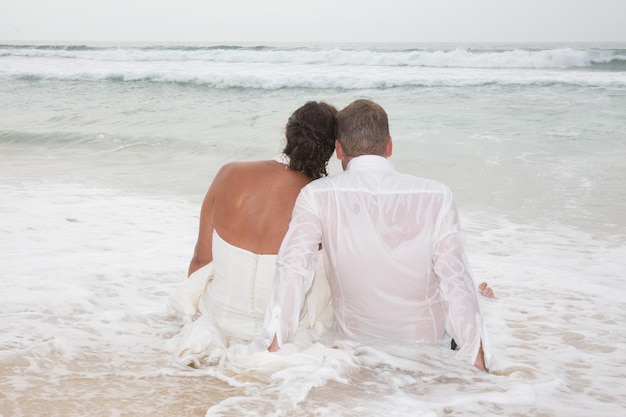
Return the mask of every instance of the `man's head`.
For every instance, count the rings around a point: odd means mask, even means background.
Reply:
[[[337,128],[338,132],[337,137],[337,154],[344,163],[344,169],[347,162],[344,158],[348,160],[354,157],[365,155],[377,155],[387,157],[391,155],[391,144],[387,114],[381,106],[369,100],[360,99],[353,102],[339,112],[337,118]]]

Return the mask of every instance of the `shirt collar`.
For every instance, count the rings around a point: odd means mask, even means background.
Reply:
[[[390,171],[395,171],[394,167],[388,159],[382,156],[374,155],[361,155],[350,160],[346,168],[346,171],[350,170],[351,171],[365,169],[374,169]]]

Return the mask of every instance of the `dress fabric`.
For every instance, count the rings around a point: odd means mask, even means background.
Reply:
[[[230,244],[222,239],[217,232],[213,232],[213,279],[205,294],[203,301],[207,313],[212,315],[217,325],[222,329],[226,340],[251,341],[258,335],[259,328],[262,324],[274,279],[276,255],[262,255],[253,253]]]
[[[213,262],[197,270],[185,281],[179,287],[169,301],[169,311],[180,316],[196,318],[183,329],[175,354],[178,361],[199,366],[207,362],[207,358],[219,357],[224,349],[234,344],[247,344],[259,336],[274,281],[276,255],[257,254],[230,244],[223,240],[215,230],[213,236]],[[321,334],[332,325],[332,309],[330,303],[330,292],[323,267],[318,268],[312,288],[305,300],[305,307],[300,316],[299,325],[316,335]]]
[[[335,321],[338,330],[351,338],[384,338],[390,340],[440,344],[447,330],[460,347],[456,357],[473,364],[482,340],[486,361],[490,355],[475,285],[466,256],[459,218],[451,192],[446,186],[435,181],[398,173],[386,158],[367,155],[352,159],[343,173],[317,180],[303,188],[296,202],[289,230],[278,253],[276,282],[265,323],[264,342],[267,346],[275,333],[280,344],[290,341],[297,327],[299,310],[311,281],[318,245],[322,244],[323,258],[331,289]]]

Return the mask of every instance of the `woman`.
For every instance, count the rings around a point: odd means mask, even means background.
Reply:
[[[325,103],[308,102],[293,113],[286,124],[286,145],[281,155],[271,160],[228,163],[220,169],[210,187],[202,204],[198,237],[188,274],[190,279],[171,301],[170,306],[179,312],[204,314],[186,330],[177,357],[184,364],[213,363],[223,350],[215,347],[226,347],[234,343],[248,343],[256,338],[261,328],[274,278],[274,267],[276,256],[289,224],[295,200],[301,188],[310,182],[327,174],[326,166],[334,150],[337,109]],[[303,326],[323,331],[330,325],[329,294],[323,271],[318,265],[316,279],[305,303]]]

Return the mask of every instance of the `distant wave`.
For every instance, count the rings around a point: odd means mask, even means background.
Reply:
[[[138,137],[134,135],[128,135],[118,134],[114,135],[108,134],[94,134],[89,130],[87,126],[77,127],[78,130],[73,132],[65,132],[53,131],[45,133],[39,133],[24,131],[8,131],[0,129],[0,145],[38,145],[61,146],[68,146],[72,148],[82,147],[91,152],[97,152],[101,151],[114,152],[132,147],[145,147],[155,149],[167,149],[171,147],[173,143],[173,139],[169,138],[151,137]],[[197,149],[197,143],[183,138],[177,138],[175,142],[178,149]]]
[[[298,88],[313,89],[377,89],[405,87],[509,85],[537,85],[626,86],[626,49],[578,48],[533,49],[529,48],[477,48],[437,49],[366,47],[341,48],[216,45],[208,46],[126,46],[122,47],[78,45],[0,45],[0,79],[38,82],[42,80],[171,83],[206,86],[212,88],[241,88],[264,89]]]
[[[433,50],[410,49],[402,50],[332,48],[307,48],[303,47],[283,48],[264,46],[236,46],[221,45],[198,47],[193,46],[101,47],[81,45],[0,45],[0,59],[14,57],[116,62],[184,62],[189,61],[230,63],[319,64],[338,66],[349,65],[394,67],[399,66],[445,68],[533,68],[538,69],[561,68],[593,68],[615,70],[626,70],[626,49],[576,49],[572,48],[491,50],[466,48]]]
[[[522,70],[505,70],[505,72],[483,71],[474,72],[448,71],[444,74],[403,71],[402,73],[392,73],[381,71],[377,74],[370,72],[366,73],[348,72],[304,73],[296,71],[292,73],[274,74],[269,71],[250,71],[246,73],[225,72],[211,72],[201,73],[149,70],[138,71],[86,71],[62,74],[42,73],[24,73],[11,75],[11,79],[25,82],[58,81],[110,82],[119,83],[172,83],[220,89],[231,88],[243,88],[273,90],[285,88],[320,89],[341,89],[348,90],[433,87],[512,86],[536,86],[569,85],[589,87],[626,87],[626,73],[611,73],[595,72],[579,73],[545,72],[529,74],[519,72]]]

